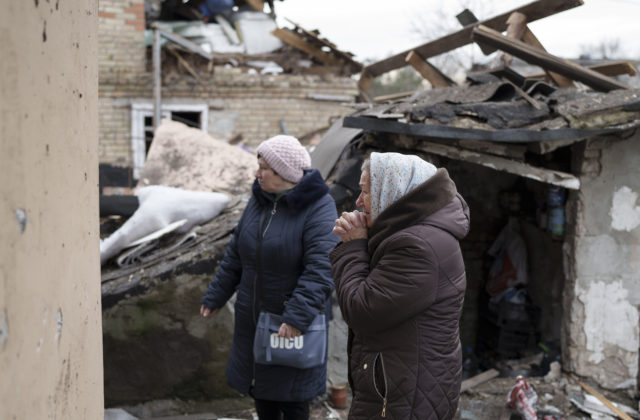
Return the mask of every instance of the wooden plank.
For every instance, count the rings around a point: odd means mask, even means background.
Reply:
[[[460,24],[464,27],[470,25],[478,23],[479,21],[475,15],[469,9],[465,9],[457,15],[456,14],[456,18]],[[484,46],[480,45],[480,48],[484,55],[489,55],[497,50],[488,46]]]
[[[314,100],[320,101],[343,102],[353,102],[355,96],[345,95],[334,95],[330,94],[312,93],[307,94],[307,98]]]
[[[314,57],[324,63],[330,65],[339,65],[340,63],[337,58],[324,52],[320,49],[313,46],[307,42],[294,32],[284,29],[276,28],[271,33],[285,43],[306,53]]]
[[[513,159],[524,160],[525,154],[529,147],[522,145],[515,145],[500,143],[486,142],[482,142],[470,140],[458,140],[453,143],[448,143],[450,144],[458,146],[464,149],[505,157]]]
[[[211,60],[212,56],[198,45],[191,41],[179,35],[165,29],[153,23],[152,27],[157,31],[164,37],[200,55],[206,59]]]
[[[395,100],[408,97],[416,93],[416,91],[407,91],[403,92],[400,92],[386,95],[382,95],[374,97],[373,100],[375,102],[382,102]]]
[[[373,100],[368,93],[369,90],[374,79],[374,76],[370,75],[365,69],[361,73],[360,78],[357,85],[360,93],[360,98],[366,102],[371,103],[373,102]]]
[[[596,90],[607,91],[618,89],[630,89],[630,87],[616,80],[569,61],[552,55],[546,52],[542,51],[523,42],[509,38],[494,30],[482,25],[473,28],[472,37],[476,42],[483,43],[494,46],[532,64],[538,65],[545,69],[551,70],[574,80],[579,81]]]
[[[450,87],[453,83],[436,68],[417,54],[415,51],[411,51],[406,57],[406,61],[425,79],[435,88]]]
[[[256,11],[263,11],[264,7],[264,1],[262,0],[246,0],[246,4],[247,3]]]
[[[522,35],[520,39],[524,42],[543,51],[547,51],[546,50],[541,43],[526,24],[526,17],[523,15],[525,22]],[[549,79],[553,80],[558,86],[563,87],[573,87],[574,85],[572,80],[561,75],[557,73],[545,70],[545,73]]]
[[[505,81],[507,81],[513,86],[517,93],[536,109],[538,110],[542,110],[543,108],[542,104],[534,98],[528,94],[521,88],[517,85],[507,80]]]
[[[495,369],[491,369],[489,370],[474,376],[466,380],[462,381],[461,388],[460,392],[463,392],[480,384],[490,380],[498,376],[499,376],[499,371]]]
[[[316,33],[306,30],[296,23],[286,17],[285,19],[289,22],[294,25],[296,29],[300,31],[307,36],[315,40],[319,43],[331,49],[332,52],[359,70],[363,69],[363,65],[353,59],[353,54],[339,50],[336,45],[327,40],[328,39],[320,38]]]
[[[367,66],[365,68],[374,78],[391,70],[401,68],[406,66],[405,58],[410,51],[416,51],[423,58],[428,59],[432,57],[472,43],[471,36],[474,26],[468,26],[458,31],[435,40],[407,50]],[[529,23],[584,4],[582,0],[538,0],[481,22],[481,24],[499,31],[504,31],[507,25],[505,20],[514,12],[521,12],[527,16]]]
[[[507,30],[507,36],[524,42],[543,51],[546,51],[535,35],[530,30],[527,25],[527,20],[525,15],[519,12],[515,12],[509,16],[507,21],[508,25]],[[545,74],[549,80],[553,80],[559,87],[573,87],[573,82],[569,79],[556,73],[550,72],[545,70]],[[510,66],[512,61],[512,55],[503,52],[501,58],[505,66]]]
[[[609,63],[584,66],[587,68],[607,76],[616,76],[626,74],[630,76],[635,76],[638,72],[635,66],[631,62],[627,61],[618,61]],[[541,73],[534,74],[525,76],[528,78],[543,78],[545,74]]]
[[[204,82],[203,81],[197,73],[192,67],[173,47],[173,45],[169,45],[171,46],[167,46],[167,50],[176,57],[180,64],[200,83]]]
[[[527,23],[526,16],[519,12],[513,12],[507,20],[507,28],[506,32],[507,36],[515,39],[522,40],[525,33],[527,27]],[[507,63],[505,60],[505,65],[510,66],[511,62],[510,58]]]
[[[580,180],[572,174],[536,167],[520,162],[496,156],[489,155],[471,151],[461,150],[454,147],[428,142],[423,142],[417,146],[417,149],[425,152],[442,156],[449,158],[477,164],[490,168],[520,176],[549,184],[560,186],[568,189],[579,190],[580,186]]]
[[[603,395],[590,386],[578,380],[578,384],[589,393],[597,398],[618,416],[621,420],[632,420],[632,418],[617,407],[609,400]]]
[[[457,15],[456,14],[456,18],[460,24],[464,27],[473,24],[478,23],[479,21],[475,15],[469,9],[465,9]]]

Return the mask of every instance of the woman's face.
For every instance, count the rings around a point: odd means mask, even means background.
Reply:
[[[262,157],[258,157],[258,164],[259,166],[255,174],[255,176],[263,191],[270,193],[275,193],[290,188],[291,184],[285,180],[275,172],[271,168]]]
[[[366,219],[368,228],[372,225],[371,202],[370,187],[370,176],[368,171],[363,171],[360,180],[359,184],[361,192],[356,201],[356,206],[361,207]]]

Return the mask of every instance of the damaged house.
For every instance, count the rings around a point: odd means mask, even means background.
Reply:
[[[288,28],[277,28],[274,18],[262,1],[237,2],[239,6],[209,15],[203,1],[138,0],[116,1],[99,1],[99,69],[100,183],[103,193],[121,193],[136,185],[153,137],[154,119],[172,119],[203,130],[218,139],[244,143],[250,147],[275,134],[286,133],[300,137],[324,126],[350,111],[341,103],[353,101],[357,92],[355,82],[349,76],[360,71],[361,67],[350,54],[339,50],[315,31],[308,31],[291,22]]]
[[[242,133],[251,147],[267,134],[285,130],[297,135],[317,128],[317,122],[339,114],[311,155],[313,164],[325,176],[340,210],[352,209],[357,194],[360,163],[370,151],[393,151],[416,154],[448,171],[471,208],[471,232],[461,243],[467,270],[467,291],[461,325],[462,342],[465,349],[465,378],[494,369],[497,376],[542,376],[555,361],[566,374],[576,375],[609,390],[637,390],[640,340],[638,309],[640,302],[638,247],[640,240],[640,178],[636,172],[640,158],[640,99],[635,66],[628,62],[608,62],[583,65],[547,53],[526,24],[581,5],[579,0],[539,0],[480,22],[468,11],[458,16],[462,26],[459,31],[361,68],[357,90],[346,77],[304,74],[262,75],[244,73],[241,67],[216,66],[215,55],[211,84],[201,84],[175,54],[164,52],[183,73],[174,83],[162,83],[162,105],[201,98],[207,110],[206,131],[219,139]],[[171,234],[161,239],[161,249],[136,257],[126,265],[104,265],[102,283],[105,356],[105,396],[108,404],[124,404],[174,396],[187,399],[233,397],[223,377],[231,336],[231,308],[212,320],[201,320],[195,310],[243,208],[247,191],[235,190],[236,197],[219,216],[197,228],[195,237],[177,247],[182,238]],[[162,178],[149,168],[181,149],[174,145],[205,133],[173,122],[173,131],[160,124],[147,162],[136,175],[152,184],[186,187],[186,179]],[[488,54],[499,51],[494,64],[468,74],[465,82],[458,85],[428,61],[432,57],[475,42]],[[273,105],[276,92],[295,108],[312,100],[314,108],[326,103],[326,115],[310,118],[309,125],[294,130],[285,113],[271,113],[260,134],[252,134],[256,123],[243,125],[254,111],[244,108],[255,102]],[[375,99],[368,93],[373,78],[410,64],[432,88]],[[346,381],[344,349],[345,326],[336,307],[332,328],[329,381],[335,385]],[[106,128],[110,111],[131,123],[135,102],[112,92],[100,98]],[[310,97],[310,79],[315,93],[359,96],[351,108]],[[153,123],[152,75],[146,70],[144,87],[146,128]],[[106,165],[134,165],[134,158],[123,151],[138,138],[131,133],[121,144],[123,152],[116,160],[100,160]],[[536,364],[520,369],[507,361],[539,353]],[[296,26],[294,33],[307,40],[318,37]],[[109,145],[107,133],[101,127],[101,151]],[[529,63],[534,73],[520,71],[516,63]],[[205,60],[185,45],[191,60]],[[463,397],[460,410],[470,408]],[[230,82],[236,75],[246,82]],[[156,36],[166,29],[156,25]]]
[[[608,389],[637,389],[640,339],[638,325],[639,286],[638,245],[640,238],[640,179],[637,168],[640,161],[640,90],[630,87],[637,70],[630,62],[618,62],[586,67],[547,53],[529,29],[527,23],[582,4],[577,1],[537,1],[479,23],[468,10],[459,17],[465,26],[457,32],[364,67],[359,84],[365,100],[372,78],[411,64],[434,88],[380,104],[370,101],[332,127],[314,152],[314,162],[332,182],[334,198],[348,209],[358,193],[359,164],[369,151],[394,151],[417,154],[447,169],[471,207],[471,235],[461,241],[469,278],[461,329],[462,340],[469,354],[483,358],[485,363],[517,356],[540,343],[561,362],[564,370],[590,379]],[[475,41],[485,52],[501,51],[500,64],[469,74],[463,87],[454,84],[427,59]],[[509,65],[515,57],[543,70],[540,75],[524,76]]]

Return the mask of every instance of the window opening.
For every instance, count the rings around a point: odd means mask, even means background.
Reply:
[[[153,104],[145,102],[132,104],[131,125],[132,158],[133,164],[133,176],[135,180],[139,179],[140,173],[145,163],[147,154],[150,149],[154,137],[153,124]],[[208,110],[207,104],[163,104],[161,113],[163,119],[169,119],[180,122],[190,127],[197,128],[207,132]]]

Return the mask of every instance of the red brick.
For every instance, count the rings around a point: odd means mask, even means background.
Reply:
[[[126,13],[134,14],[140,17],[143,17],[144,15],[144,11],[143,7],[137,8],[132,8],[125,8],[124,11]]]

